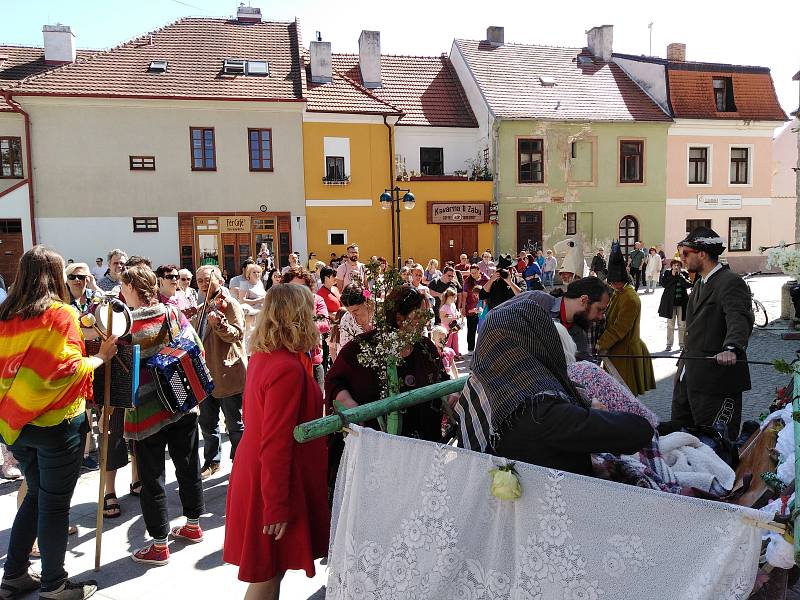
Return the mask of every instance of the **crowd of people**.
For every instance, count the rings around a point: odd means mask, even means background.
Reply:
[[[641,304],[637,289],[642,279],[665,287],[658,313],[669,320],[669,347],[677,324],[683,357],[690,359],[718,350],[713,363],[682,360],[676,381],[671,427],[712,425],[725,402],[734,402],[726,423],[731,437],[739,434],[742,391],[750,388],[745,353],[753,318],[745,283],[718,261],[725,246],[715,232],[700,228],[680,243],[678,257],[666,263],[653,247],[647,255],[640,244],[625,258],[615,243],[607,260],[601,247],[591,263],[591,274],[556,285],[557,265],[552,251],[493,257],[489,251],[440,266],[434,258],[424,266],[409,257],[391,290],[377,284],[390,275],[386,259],[375,256],[365,265],[355,243],[327,266],[312,253],[305,267],[295,253],[281,269],[266,254],[243,262],[240,274],[227,281],[217,265],[203,265],[193,274],[172,264],[158,265],[115,248],[94,267],[64,260],[52,250],[37,245],[22,257],[18,277],[0,306],[0,371],[15,374],[0,381],[0,429],[4,466],[15,462],[28,487],[12,527],[0,598],[10,598],[39,588],[42,599],[87,599],[97,588],[95,581],[71,582],[64,568],[70,500],[81,470],[95,468],[90,459],[97,405],[91,410],[93,371],[113,359],[120,343],[140,345],[142,365],[136,405],[110,414],[103,512],[106,519],[121,516],[114,474],[132,463],[131,494],[137,496],[151,542],[131,555],[136,562],[162,566],[170,561],[169,537],[194,544],[203,541],[204,481],[220,471],[222,458],[221,412],[230,442],[231,475],[228,484],[224,560],[239,567],[239,578],[250,583],[246,598],[277,598],[283,573],[295,568],[314,576],[314,560],[327,554],[330,496],[343,448],[342,434],[300,445],[291,437],[295,425],[383,397],[382,371],[364,359],[363,350],[386,327],[404,342],[394,361],[401,392],[458,377],[457,359],[472,353],[469,379],[462,394],[405,410],[400,435],[438,442],[453,434],[464,448],[587,475],[597,474],[590,455],[629,455],[657,442],[657,418],[635,398],[655,386],[650,353],[640,337]],[[191,339],[202,349],[215,388],[199,406],[186,412],[166,410],[146,361],[178,337]],[[131,312],[129,339],[104,336],[96,355],[87,355],[85,342],[100,335],[83,317],[93,313],[97,296],[119,298]],[[164,477],[166,450],[174,463],[184,523],[171,529]],[[28,569],[36,538],[43,562],[41,576]],[[459,331],[466,325],[467,348],[460,348]],[[697,278],[694,289],[684,266]]]

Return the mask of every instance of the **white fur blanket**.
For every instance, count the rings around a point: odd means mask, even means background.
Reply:
[[[704,444],[697,438],[685,432],[676,432],[659,438],[659,448],[663,458],[672,469],[679,483],[683,486],[690,486],[709,492],[719,485],[726,490],[732,489],[735,481],[735,473],[731,467],[720,458],[716,454],[710,447]]]

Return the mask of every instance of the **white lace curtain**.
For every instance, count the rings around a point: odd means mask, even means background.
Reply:
[[[355,427],[358,434],[348,436],[336,487],[329,562],[328,599],[359,600],[489,599],[494,600],[633,600],[684,599],[730,600],[747,598],[753,586],[759,556],[761,532],[745,519],[766,519],[756,510],[659,492],[517,463],[523,494],[519,501],[500,501],[490,494],[490,469],[506,463],[501,458]]]

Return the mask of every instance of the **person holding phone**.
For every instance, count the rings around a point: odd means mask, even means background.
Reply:
[[[682,260],[674,259],[670,262],[670,269],[664,273],[661,279],[661,284],[664,289],[659,306],[658,313],[660,317],[667,319],[667,338],[666,351],[671,352],[674,340],[674,332],[676,325],[678,329],[680,351],[685,348],[685,329],[686,309],[692,284],[687,271],[683,270]]]

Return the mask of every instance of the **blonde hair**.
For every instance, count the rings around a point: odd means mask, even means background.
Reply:
[[[249,264],[245,269],[245,278],[249,278],[251,274],[255,271],[259,271],[259,273],[263,272],[263,270],[260,265],[254,264]]]
[[[442,326],[436,326],[431,329],[431,341],[438,346],[444,343],[450,332]]]
[[[76,262],[78,263],[73,263],[66,265],[65,269],[65,273],[67,276],[73,274],[77,270],[81,268],[86,270],[90,275],[91,271],[87,263],[81,262]]]
[[[427,266],[427,270],[430,271],[433,269],[438,269],[438,264],[439,266],[438,260],[434,259],[430,259]]]
[[[250,342],[250,346],[254,352],[271,352],[284,348],[291,352],[307,352],[318,346],[320,342],[320,336],[314,320],[315,312],[312,292],[306,287],[298,285],[275,285],[268,290],[264,300],[263,308],[258,316]]]
[[[442,293],[442,303],[445,303],[449,297],[457,298],[457,293],[455,289],[451,287],[449,287],[443,292]]]

